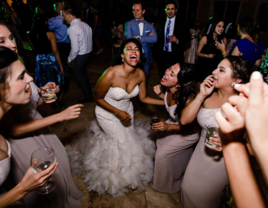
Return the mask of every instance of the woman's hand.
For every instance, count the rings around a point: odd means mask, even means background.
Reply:
[[[66,120],[71,120],[79,117],[79,116],[81,112],[81,108],[85,106],[81,104],[77,104],[69,107],[65,110],[58,114],[58,118],[60,122],[65,120],[68,121]]]
[[[214,137],[210,137],[210,142],[215,145],[217,146],[213,149],[216,151],[221,152],[222,151],[222,147],[221,140],[219,136],[220,135],[214,135]]]
[[[201,83],[200,88],[200,92],[203,97],[204,98],[211,94],[213,92],[214,88],[214,81],[213,77],[212,79],[213,75],[210,75]]]
[[[152,127],[151,128],[156,131],[163,131],[168,130],[168,124],[164,122],[157,122],[159,123],[154,123]]]
[[[242,142],[242,139],[245,131],[244,128],[245,124],[245,120],[243,116],[243,112],[244,110],[242,106],[238,105],[237,104],[237,109],[233,107],[230,103],[224,103],[221,108],[223,113],[225,114],[226,118],[225,118],[220,111],[215,114],[215,118],[220,128],[219,134],[222,142],[222,145],[225,146],[232,142]],[[241,109],[241,114],[238,110],[238,108]]]
[[[154,91],[158,96],[161,95],[162,91],[161,93],[161,85],[158,85],[154,86]]]
[[[220,42],[219,42],[216,40],[215,42],[216,48],[222,52],[223,54],[225,51],[225,45],[223,40]]]
[[[125,123],[129,122],[132,118],[129,114],[123,111],[119,111],[119,113],[117,113],[117,115],[120,119],[121,121]]]
[[[42,171],[39,173],[34,173],[31,167],[29,168],[19,184],[21,187],[25,192],[29,192],[37,188],[42,187],[47,180],[55,171],[57,169],[58,163],[53,163],[53,164],[49,166],[46,170]],[[36,161],[34,162],[39,162],[37,161]]]
[[[64,70],[62,66],[60,68],[60,72],[58,73],[63,74],[64,74]]]
[[[205,54],[205,57],[208,58],[213,59],[215,55],[216,54]]]
[[[55,82],[48,82],[46,85],[41,88],[39,88],[37,89],[39,93],[43,90],[41,89],[45,89],[52,88],[54,89],[54,93],[58,93],[60,90],[59,86],[57,86]]]

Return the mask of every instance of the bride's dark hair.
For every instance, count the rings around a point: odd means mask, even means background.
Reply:
[[[180,119],[182,110],[184,109],[186,103],[191,97],[195,97],[197,93],[196,88],[195,78],[196,74],[194,66],[190,64],[184,63],[180,63],[180,70],[178,74],[177,75],[178,83],[180,86],[176,93],[173,94],[173,99],[176,100],[177,104],[177,107],[174,114],[176,115],[178,119]]]
[[[132,38],[130,39],[128,39],[122,42],[121,47],[120,45],[119,51],[115,57],[112,63],[112,66],[118,65],[122,64],[122,59],[121,54],[125,53],[124,52],[124,49],[126,45],[127,44],[131,42],[132,42],[138,47],[140,54],[140,60],[137,65],[137,68],[143,68],[143,67],[146,62],[145,54],[142,51],[142,47],[141,43],[136,39]]]

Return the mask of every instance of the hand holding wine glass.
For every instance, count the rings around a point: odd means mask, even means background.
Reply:
[[[42,171],[39,173],[35,173],[32,171],[32,167],[29,168],[19,184],[24,192],[29,192],[37,188],[41,187],[45,184],[47,180],[56,170],[58,166],[58,163],[53,163],[53,164],[49,166],[46,170]],[[37,164],[37,161],[35,161],[35,164]]]
[[[42,172],[47,169],[54,163],[56,162],[56,159],[55,154],[53,149],[48,147],[44,147],[37,150],[32,153],[30,164],[31,164],[32,170],[34,173],[38,173]],[[40,194],[44,195],[49,193],[55,189],[55,182],[51,181],[48,181],[44,183],[44,184],[37,192]]]

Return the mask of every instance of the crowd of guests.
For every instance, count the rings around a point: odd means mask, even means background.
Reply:
[[[165,18],[158,18],[154,25],[144,19],[145,7],[142,1],[134,2],[132,8],[134,19],[125,23],[119,21],[110,32],[120,47],[111,67],[107,69],[98,81],[93,96],[86,68],[95,46],[97,55],[103,53],[101,40],[104,35],[103,25],[106,24],[100,16],[98,8],[85,1],[80,15],[72,7],[57,1],[53,7],[45,8],[40,7],[35,13],[21,1],[15,1],[11,8],[6,2],[2,2],[0,30],[0,109],[1,126],[0,131],[0,207],[6,207],[11,205],[31,207],[81,207],[80,202],[82,195],[73,181],[67,154],[61,142],[49,129],[49,125],[79,117],[83,103],[96,102],[96,121],[92,122],[90,129],[95,135],[90,137],[77,166],[89,190],[118,197],[135,188],[142,192],[151,181],[153,190],[166,193],[175,193],[181,190],[181,201],[184,208],[212,208],[224,206],[237,207],[265,207],[267,203],[263,197],[250,164],[250,157],[255,157],[260,165],[267,184],[268,174],[266,146],[266,122],[268,118],[267,102],[268,80],[268,56],[258,35],[258,22],[250,17],[242,17],[238,24],[215,17],[210,19],[202,34],[197,20],[187,21],[176,15],[179,7],[175,1],[169,0],[163,9],[166,14]],[[152,105],[164,105],[170,117],[166,122],[161,121],[152,124],[151,129],[158,132],[156,142],[151,140],[148,131],[134,123],[134,108],[130,99],[138,95],[141,102]],[[85,98],[61,112],[44,118],[37,112],[37,107],[44,103],[57,102],[60,107],[64,107],[64,95],[68,89],[68,76],[66,72],[67,68],[71,68]],[[36,149],[52,147],[58,160],[45,170],[35,174],[29,166],[31,155]],[[157,60],[161,82],[154,89],[157,99],[149,97],[146,92],[146,82],[154,59]],[[27,72],[27,65],[21,37],[25,34],[36,55],[34,80]],[[40,195],[33,190],[43,186],[49,178],[56,182],[56,189],[47,195]],[[53,88],[58,100],[43,101],[40,91]],[[227,201],[220,200],[223,194],[222,190],[226,185],[230,187],[234,200],[230,197]],[[149,8],[151,20],[159,16],[157,8]],[[219,130],[217,134],[207,137],[210,125]],[[3,183],[8,176],[12,189],[4,189]],[[27,7],[29,12],[28,16],[23,17],[21,10]],[[31,28],[28,21],[33,16]]]

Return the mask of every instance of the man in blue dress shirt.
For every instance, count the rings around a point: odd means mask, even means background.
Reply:
[[[149,74],[150,65],[153,61],[152,50],[151,52],[150,44],[156,43],[157,41],[157,35],[153,25],[144,20],[143,16],[145,12],[144,5],[139,1],[133,3],[133,8],[132,8],[135,19],[132,20],[126,23],[125,30],[126,39],[134,38],[138,39],[141,43],[143,48],[143,52],[145,53],[146,60],[146,64],[144,65],[143,70],[147,78]]]

